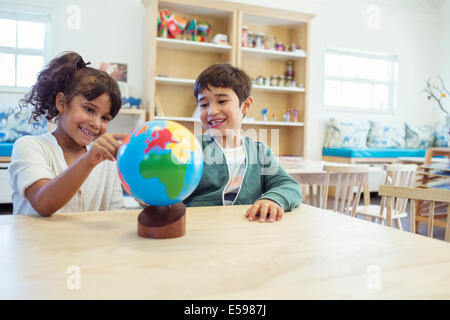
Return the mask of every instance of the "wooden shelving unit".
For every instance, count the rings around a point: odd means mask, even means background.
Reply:
[[[137,109],[125,108],[121,108],[119,112],[119,114],[134,115],[139,116],[141,121],[143,121],[143,123],[146,119],[146,111],[143,109]]]
[[[277,154],[306,157],[306,134],[307,118],[309,22],[313,15],[272,9],[219,0],[141,0],[146,9],[146,76],[144,104],[148,120],[159,119],[178,121],[191,130],[200,123],[199,119],[193,118],[196,107],[196,103],[193,93],[193,85],[199,73],[212,64],[226,62],[243,69],[253,78],[260,76],[284,75],[287,61],[294,61],[295,81],[303,86],[292,87],[261,85],[253,85],[252,94],[254,101],[254,106],[243,123],[243,130],[267,133],[267,137],[262,138]],[[197,42],[181,39],[166,39],[158,36],[156,15],[161,9],[166,9],[177,16],[189,20],[194,19],[212,24],[211,34],[204,42]],[[241,32],[244,25],[254,32],[264,32],[267,36],[274,35],[278,41],[288,45],[295,43],[301,49],[291,52],[241,47]],[[298,122],[283,122],[283,109],[294,108],[299,109]],[[213,44],[210,39],[218,33],[227,34],[228,44]],[[157,95],[165,116],[155,116],[155,107]],[[263,121],[261,113],[262,108],[268,108],[268,121]],[[279,141],[272,140],[272,132]]]

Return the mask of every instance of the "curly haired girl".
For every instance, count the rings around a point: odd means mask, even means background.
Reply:
[[[55,130],[39,136],[25,136],[18,139],[14,145],[9,170],[9,179],[12,190],[13,214],[39,214],[46,217],[59,212],[70,212],[108,210],[123,208],[123,195],[115,163],[119,142],[126,136],[121,134],[106,133],[109,122],[117,115],[121,106],[121,96],[117,83],[106,73],[87,66],[80,55],[74,52],[67,52],[55,58],[39,73],[37,81],[25,98],[20,100],[21,107],[30,105],[34,107],[32,116],[35,121],[44,116],[48,120],[56,121],[57,125]]]

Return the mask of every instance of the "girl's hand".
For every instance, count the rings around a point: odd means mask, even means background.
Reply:
[[[284,210],[276,202],[266,199],[261,199],[256,201],[248,210],[245,216],[247,218],[251,221],[255,220],[256,217],[259,216],[259,222],[272,222],[281,220],[284,214]]]
[[[126,136],[126,134],[122,134],[108,133],[110,134],[105,134],[98,138],[94,143],[88,153],[85,154],[86,159],[91,165],[96,166],[101,162],[105,160],[115,161],[117,156],[117,152],[120,146],[119,141],[124,139]]]

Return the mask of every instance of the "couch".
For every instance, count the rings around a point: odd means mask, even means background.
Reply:
[[[19,138],[25,135],[39,135],[45,133],[47,130],[47,121],[44,119],[40,121],[35,121],[31,119],[32,110],[29,108],[23,108],[11,106],[0,106],[0,161],[7,162],[7,161],[11,155],[14,142]]]
[[[47,121],[43,120],[38,122],[31,120],[30,122],[31,112],[30,108],[23,108],[7,106],[0,106],[0,203],[11,203],[11,192],[8,180],[8,174],[7,172],[14,143],[19,137],[26,135],[38,135],[47,132]]]
[[[424,157],[427,148],[434,147],[450,147],[450,136],[448,133],[448,127],[445,122],[440,122],[435,125],[422,125],[420,126],[408,123],[397,123],[393,122],[389,123],[368,120],[358,121],[342,121],[331,117],[327,125],[324,144],[322,152],[323,160],[327,161],[351,163],[394,163],[398,161],[398,158],[407,157]]]

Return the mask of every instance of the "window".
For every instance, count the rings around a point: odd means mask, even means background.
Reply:
[[[325,106],[328,108],[337,108],[344,110],[376,111],[383,112],[393,111],[395,98],[397,71],[397,60],[396,56],[358,53],[333,49],[327,49],[325,57]]]
[[[43,67],[49,56],[50,12],[40,9],[28,9],[12,6],[0,5],[0,91],[17,90],[27,88],[35,83],[37,74]]]

